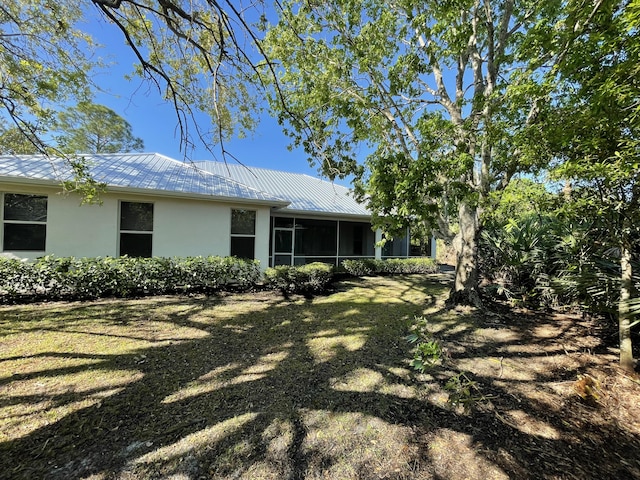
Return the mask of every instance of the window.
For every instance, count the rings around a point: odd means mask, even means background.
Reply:
[[[3,251],[45,251],[46,247],[47,196],[20,194],[14,194],[6,193],[4,197],[3,220]]]
[[[120,205],[120,255],[127,255],[133,257],[152,257],[153,217],[153,209],[154,205],[150,203],[126,202],[122,201]]]
[[[337,221],[327,220],[301,219],[296,219],[295,224],[295,256],[331,256],[335,257],[337,252]]]
[[[375,257],[375,236],[370,223],[341,221],[339,225],[339,255],[342,257],[360,257],[364,256]]]
[[[408,255],[408,237],[407,236],[400,238],[395,238],[391,240],[387,240],[382,249],[382,257],[399,258],[406,258]]]
[[[418,237],[414,237],[412,234],[410,241],[409,252],[409,256],[427,257],[431,256],[431,238],[422,236]]]
[[[256,213],[255,211],[240,209],[232,209],[231,214],[231,255],[241,258],[251,259],[255,259],[255,231]]]

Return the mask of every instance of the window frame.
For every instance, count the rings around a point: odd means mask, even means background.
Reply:
[[[122,256],[122,244],[123,234],[128,235],[150,236],[151,250],[148,256],[138,256],[141,258],[149,258],[153,257],[153,242],[155,226],[155,202],[141,201],[119,200],[118,207],[118,256]],[[123,221],[122,212],[122,205],[125,204],[144,204],[151,205],[151,230],[137,230],[123,229],[122,226]]]
[[[0,210],[0,222],[2,225],[0,232],[0,239],[2,247],[2,252],[45,252],[47,244],[48,216],[48,195],[44,194],[34,193],[0,192],[1,207]],[[35,198],[40,198],[45,200],[45,220],[27,220],[5,219],[6,199],[7,195],[16,195]],[[42,226],[44,227],[43,244],[41,249],[27,249],[23,248],[17,249],[10,249],[6,248],[6,225],[31,225]]]
[[[230,237],[229,252],[230,256],[234,256],[233,249],[234,251],[234,238],[249,238],[253,239],[253,253],[251,258],[252,260],[256,258],[256,252],[255,254],[256,244],[257,210],[250,209],[244,208],[230,208]],[[234,233],[234,211],[249,212],[253,213],[253,233]],[[249,259],[249,257],[237,257],[240,258],[245,258]]]

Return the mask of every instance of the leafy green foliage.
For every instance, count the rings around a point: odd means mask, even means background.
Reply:
[[[148,0],[84,0],[73,2],[52,2],[48,0],[6,0],[0,8],[0,114],[42,153],[49,153],[53,147],[50,136],[57,111],[71,105],[90,102],[94,91],[104,89],[93,76],[105,67],[101,59],[109,56],[108,46],[97,45],[86,27],[99,17],[105,29],[111,29],[111,37],[129,46],[137,62],[128,76],[140,76],[149,88],[156,89],[174,108],[183,148],[189,151],[196,141],[211,149],[233,135],[245,135],[255,127],[260,107],[255,90],[263,87],[262,75],[274,76],[273,67],[268,61],[263,71],[255,65],[265,56],[258,42],[256,23],[261,12],[261,3],[241,8],[231,4],[206,1]],[[92,151],[69,137],[64,149],[84,153]],[[212,121],[209,127],[202,120],[202,113]]]
[[[107,187],[106,183],[97,181],[92,175],[86,161],[85,157],[68,156],[67,161],[72,169],[73,175],[72,179],[63,181],[62,186],[66,193],[74,192],[79,194],[81,199],[81,205],[88,204],[102,204],[101,194],[105,192]]]
[[[468,414],[479,401],[485,401],[488,399],[481,393],[477,382],[470,379],[468,374],[463,371],[449,378],[444,387],[448,394],[447,404],[452,408],[462,407],[464,412]]]
[[[113,153],[139,151],[144,149],[143,140],[133,136],[131,125],[123,118],[108,107],[88,102],[82,102],[77,105],[59,113],[56,124],[56,130],[61,132],[57,139],[60,150],[69,154],[96,153]]]
[[[373,259],[344,260],[341,265],[344,270],[348,273],[355,276],[393,274],[433,273],[438,272],[438,267],[434,259],[423,257],[415,257],[417,258],[397,259],[387,259],[383,260]]]
[[[0,109],[12,127],[16,128],[40,152],[46,152],[47,144],[44,137],[53,120],[56,107],[69,101],[82,101],[90,97],[90,72],[97,64],[86,53],[95,47],[90,36],[77,29],[75,25],[83,15],[83,6],[77,2],[65,2],[6,0],[0,8],[0,79]]]
[[[576,22],[588,20],[589,28],[564,32],[569,38],[565,58],[548,74],[557,76],[560,80],[557,96],[544,123],[550,147],[559,160],[553,171],[555,177],[572,183],[566,212],[579,219],[586,218],[602,233],[604,242],[587,269],[580,269],[578,278],[598,280],[587,272],[606,271],[597,266],[613,256],[602,254],[609,249],[615,249],[619,264],[618,318],[620,345],[620,362],[623,368],[631,372],[634,368],[631,337],[632,312],[631,307],[637,297],[634,287],[634,261],[640,240],[640,164],[638,157],[640,141],[640,90],[637,79],[640,72],[637,59],[640,54],[640,39],[637,34],[640,23],[640,9],[637,2],[601,2],[595,9],[590,5],[578,3],[571,5]]]
[[[410,364],[414,369],[424,373],[425,370],[435,364],[440,360],[442,353],[442,348],[439,342],[435,338],[430,340],[417,343],[414,350],[414,357]]]
[[[551,216],[532,216],[518,221],[511,219],[501,228],[482,231],[480,245],[480,268],[483,275],[497,286],[497,293],[515,302],[535,307],[549,302],[553,294],[549,288],[550,277],[556,269],[554,254],[556,249],[557,230],[563,225]]]
[[[372,211],[374,224],[394,236],[407,226],[422,225],[450,240],[456,235],[450,226],[460,222],[458,246],[460,263],[454,289],[473,301],[477,289],[476,236],[479,229],[478,208],[496,185],[507,185],[515,173],[534,171],[549,160],[525,140],[540,138],[540,132],[530,125],[550,86],[539,81],[540,73],[522,60],[537,54],[563,13],[562,2],[485,2],[480,9],[475,2],[406,1],[397,4],[375,0],[304,2],[289,0],[282,4],[278,23],[268,30],[264,44],[269,56],[280,61],[278,94],[271,102],[294,145],[304,148],[312,164],[319,163],[323,171],[332,178],[354,174],[356,193]],[[369,152],[364,162],[358,161],[363,149]]]
[[[264,276],[267,288],[278,290],[285,294],[293,293],[310,294],[324,293],[333,279],[334,273],[334,267],[325,263],[317,262],[312,263],[300,266],[287,266],[285,265],[273,267],[266,270]]]
[[[422,316],[416,316],[411,327],[412,331],[405,339],[414,346],[413,351],[413,358],[410,362],[410,366],[421,373],[434,366],[442,359],[443,353],[443,348],[440,341],[434,335],[430,330],[428,320]]]
[[[244,290],[254,287],[261,278],[258,262],[228,257],[144,258],[114,257],[83,258],[44,256],[32,263],[15,259],[0,257],[0,302],[64,299],[87,299],[111,296],[122,297],[176,293],[208,293],[221,290],[237,289]]]
[[[545,216],[555,211],[558,206],[560,199],[557,194],[551,193],[545,183],[527,178],[514,178],[505,188],[497,190],[491,193],[483,210],[483,229],[488,230],[500,230],[511,221],[518,223],[525,221],[532,217],[538,217]]]
[[[8,128],[0,126],[0,155],[26,155],[39,153],[35,139],[31,139],[22,131],[16,126]]]
[[[557,293],[562,296],[564,302],[576,304],[586,311],[613,319],[617,318],[621,292],[621,279],[620,256],[619,250],[607,246],[607,241],[603,242],[603,236],[594,230],[581,233],[582,238],[577,248],[566,249],[565,254],[557,255],[558,267],[557,274],[552,279],[552,286]],[[640,261],[632,260],[632,274],[631,281],[633,291],[640,292]],[[637,296],[629,301],[629,308],[632,315],[640,315],[640,300]],[[562,251],[563,245],[559,245],[558,251]]]
[[[572,205],[579,192],[574,192],[574,199],[555,211],[507,219],[505,224],[488,222],[493,228],[484,227],[479,245],[481,273],[490,283],[485,289],[486,293],[507,299],[514,303],[531,307],[572,305],[594,314],[614,319],[619,307],[621,283],[620,250],[614,247],[607,225],[608,220],[587,215],[580,219],[573,218],[566,211],[575,211],[576,205]],[[637,260],[632,260],[632,283],[634,291],[640,291],[640,265]],[[629,305],[631,314],[640,314],[640,300],[633,298]],[[588,210],[583,210],[583,215],[588,214]]]

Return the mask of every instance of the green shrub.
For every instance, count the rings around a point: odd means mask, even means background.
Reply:
[[[517,221],[512,219],[502,226],[487,227],[482,231],[479,241],[479,267],[483,277],[496,286],[487,290],[488,294],[494,293],[515,303],[530,306],[539,306],[552,304],[555,300],[555,294],[549,285],[551,277],[555,274],[557,269],[554,263],[554,258],[559,249],[558,239],[562,237],[562,225],[552,215],[523,217]]]
[[[346,260],[342,262],[342,266],[345,271],[352,275],[357,276],[392,274],[435,273],[439,269],[434,259],[426,257],[413,257],[415,258],[391,259],[380,260],[372,259]]]
[[[145,258],[111,257],[83,258],[44,256],[31,263],[17,259],[0,258],[0,301],[9,302],[58,299],[86,299],[110,296],[124,297],[178,293],[207,293],[224,289],[245,290],[253,287],[261,280],[261,274],[258,262],[230,257]]]
[[[362,259],[358,260],[344,260],[341,265],[344,270],[348,273],[355,276],[362,276],[373,275],[381,269],[377,264],[381,262],[380,260],[368,259]]]
[[[286,294],[291,293],[316,294],[325,292],[328,286],[332,281],[334,273],[334,267],[324,263],[317,262],[300,266],[277,266],[266,270],[264,275],[266,288],[276,289]]]
[[[411,333],[405,338],[409,343],[413,345],[413,358],[410,363],[413,368],[421,373],[436,365],[443,358],[443,350],[441,342],[435,336],[431,331],[428,320],[423,316],[415,316],[413,324],[411,326]]]
[[[34,265],[25,261],[10,258],[0,257],[0,295],[3,297],[19,297],[22,292],[31,292],[36,290],[36,284],[37,278]]]

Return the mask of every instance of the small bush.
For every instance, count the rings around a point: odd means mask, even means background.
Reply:
[[[265,275],[265,283],[268,288],[279,290],[286,294],[292,293],[313,294],[324,293],[331,282],[334,274],[334,267],[324,263],[316,262],[300,266],[277,266],[266,270]]]
[[[178,293],[206,293],[226,289],[250,289],[262,279],[258,262],[230,257],[143,258],[113,257],[84,258],[44,256],[32,263],[16,259],[0,258],[0,301],[7,302],[62,299],[89,299],[111,296],[124,297]]]
[[[386,259],[384,260],[370,259],[346,260],[342,262],[342,266],[346,272],[352,275],[357,276],[394,274],[437,273],[438,267],[434,259],[425,257],[413,257],[415,258],[393,259]]]
[[[341,265],[344,270],[348,273],[355,276],[362,276],[373,275],[381,270],[381,260],[369,259],[360,259],[358,260],[344,260]]]
[[[413,368],[423,374],[428,369],[435,366],[442,359],[444,354],[442,344],[431,331],[428,320],[423,316],[415,316],[414,321],[411,327],[411,332],[405,339],[414,346],[413,351],[413,358],[410,363]]]

